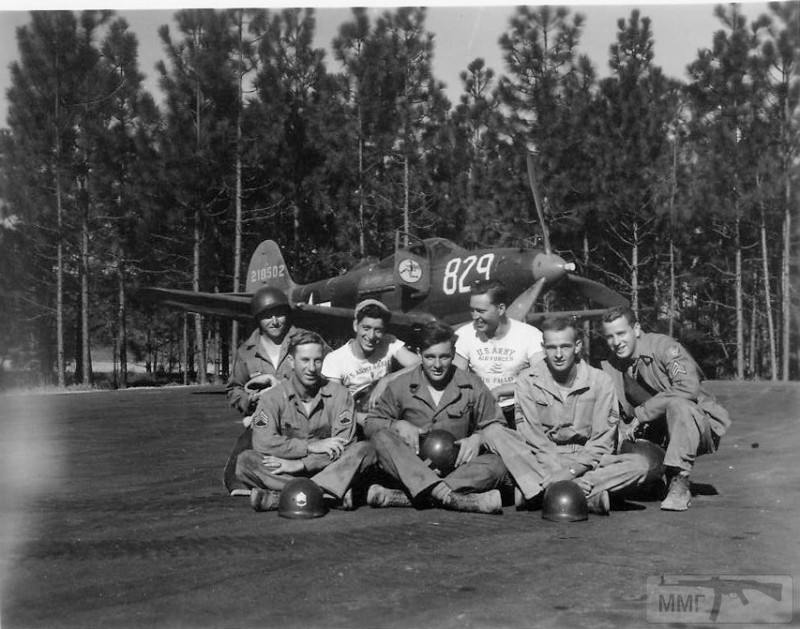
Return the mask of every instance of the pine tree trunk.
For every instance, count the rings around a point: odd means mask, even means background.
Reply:
[[[757,314],[756,301],[753,300],[751,315],[748,363],[748,376],[752,379],[756,380],[756,352],[757,322]]]
[[[56,318],[57,366],[56,364],[58,386],[63,389],[66,385],[65,370],[64,323],[64,292],[63,227],[63,209],[59,167],[57,165],[55,174],[56,180],[57,231],[57,261],[56,278],[57,282],[56,299]]]
[[[672,173],[672,181],[669,206],[669,263],[670,277],[669,300],[669,308],[668,331],[669,336],[674,336],[674,326],[677,309],[675,264],[675,252],[673,235],[674,225],[674,209],[677,184],[677,133],[672,143],[673,152]]]
[[[199,384],[206,384],[206,363],[205,346],[203,332],[203,318],[198,312],[195,316],[195,334],[197,365],[197,376]],[[194,211],[193,232],[193,290],[198,293],[200,289],[200,244],[201,239],[200,226],[200,209],[196,207]],[[196,145],[196,152],[199,160],[201,138],[201,93],[199,77],[195,83]],[[199,33],[195,32],[195,41],[199,44]]]
[[[782,302],[781,306],[782,316],[782,367],[781,372],[783,381],[788,381],[790,376],[790,349],[791,327],[791,284],[790,280],[791,224],[791,214],[790,210],[791,198],[791,182],[788,172],[784,172],[785,206],[783,225],[783,244],[781,278],[781,292]]]
[[[404,189],[403,222],[404,226],[404,247],[408,247],[409,243],[410,225],[410,202],[409,179],[409,162],[407,154],[405,154],[403,163],[404,169],[403,181]]]
[[[792,120],[793,112],[787,90],[784,94],[783,111],[783,127],[784,131],[783,156],[784,209],[782,265],[781,273],[782,301],[781,307],[782,315],[782,381],[788,381],[790,377],[790,345],[792,325],[791,300],[791,234],[792,180],[794,169],[791,157],[794,145],[791,134],[793,129]],[[782,82],[788,86],[790,78],[785,72]],[[797,72],[797,63],[793,67]]]
[[[55,164],[54,170],[57,218],[57,262],[56,279],[57,283],[56,300],[56,338],[57,350],[56,365],[58,386],[63,389],[66,385],[65,368],[64,325],[64,306],[63,302],[64,294],[63,277],[64,273],[63,250],[63,213],[61,181],[61,167],[60,106],[61,97],[60,88],[60,58],[56,56],[56,75],[57,86],[54,96]]]
[[[762,257],[762,267],[765,302],[765,312],[767,320],[767,325],[769,348],[769,353],[771,380],[775,382],[778,378],[778,372],[776,350],[776,344],[774,324],[771,301],[771,293],[769,277],[767,240],[764,212],[762,207],[760,224]]]
[[[363,125],[361,108],[359,104],[358,111],[358,184],[359,206],[359,252],[362,259],[366,257],[365,219],[363,179],[363,149],[364,145],[362,124]]]
[[[188,314],[184,314],[183,319],[182,350],[183,385],[189,385],[189,349],[188,318]]]
[[[238,57],[239,61],[238,78],[237,107],[236,173],[235,233],[234,248],[233,279],[233,292],[239,292],[240,286],[242,247],[242,122],[243,96],[243,70],[244,66],[243,51],[243,9],[239,9],[238,18]],[[239,330],[238,321],[233,319],[231,329],[231,347],[234,352],[238,345]]]
[[[82,336],[81,340],[82,370],[82,381],[83,385],[90,385],[92,378],[92,372],[90,352],[89,327],[89,238],[88,211],[88,192],[84,189],[82,193],[81,242],[81,326]]]
[[[638,319],[639,316],[639,296],[638,273],[638,261],[639,257],[638,236],[638,223],[634,220],[633,227],[633,243],[631,255],[631,307]]]
[[[146,339],[146,360],[145,367],[148,374],[154,373],[156,368],[154,357],[154,351],[152,343],[152,322],[150,319],[147,324]]]
[[[744,330],[743,315],[742,256],[740,226],[740,220],[737,207],[736,211],[735,228],[735,300],[736,322],[736,367],[737,379],[741,380],[744,379]]]
[[[583,355],[587,362],[591,362],[591,322],[586,318],[583,323],[584,332],[583,351]],[[584,230],[583,237],[583,263],[584,269],[588,268],[589,260],[589,242],[587,230]],[[584,303],[584,309],[587,309],[585,305]]]
[[[669,336],[674,336],[674,323],[677,306],[676,301],[676,283],[675,264],[674,245],[672,237],[670,235],[669,246],[670,289],[669,302],[669,319],[668,332]]]
[[[195,322],[195,331],[197,378],[198,383],[202,385],[207,383],[206,376],[206,352],[205,341],[203,333],[203,322],[202,315],[196,313],[194,318]],[[195,209],[194,232],[193,263],[193,290],[198,293],[200,289],[200,240],[199,217],[199,211]]]
[[[127,388],[127,353],[126,308],[126,304],[124,280],[124,275],[122,271],[120,262],[117,269],[118,287],[118,347],[117,351],[119,359],[119,381],[118,386],[123,389]]]

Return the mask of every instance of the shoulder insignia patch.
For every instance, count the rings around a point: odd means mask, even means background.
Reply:
[[[680,356],[681,352],[680,348],[678,345],[674,345],[669,349],[669,353],[671,358],[676,358]]]
[[[269,422],[269,416],[264,412],[266,411],[261,410],[256,417],[254,423],[255,426],[262,426],[260,427],[266,426]]]

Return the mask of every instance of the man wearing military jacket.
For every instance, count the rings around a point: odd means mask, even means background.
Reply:
[[[731,422],[729,414],[702,385],[702,373],[698,365],[682,345],[667,335],[643,332],[632,310],[626,307],[614,307],[607,310],[602,317],[603,333],[611,353],[610,359],[602,364],[603,370],[611,376],[615,383],[622,413],[621,438],[628,439],[641,437],[666,446],[665,466],[669,490],[661,505],[662,510],[683,511],[690,507],[691,497],[689,478],[697,455],[715,452]]]
[[[346,508],[353,508],[352,493],[348,491],[353,481],[375,462],[374,448],[367,442],[355,442],[355,407],[348,390],[339,383],[326,380],[321,376],[324,342],[316,333],[306,331],[294,335],[288,349],[292,375],[267,390],[259,399],[253,418],[252,448],[242,451],[237,458],[236,474],[240,481],[250,489],[251,506],[257,511],[269,511],[278,508],[281,489],[293,478],[299,476],[309,477],[333,500]]]

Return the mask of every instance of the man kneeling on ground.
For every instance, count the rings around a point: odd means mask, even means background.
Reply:
[[[454,366],[455,338],[451,328],[439,321],[425,325],[420,338],[421,364],[391,381],[365,419],[365,433],[374,445],[380,469],[401,483],[404,489],[390,489],[376,483],[369,488],[367,500],[369,505],[377,507],[424,505],[429,504],[452,510],[492,513],[502,513],[500,493],[497,489],[506,476],[505,466],[496,454],[480,453],[483,442],[482,435],[487,426],[504,424],[502,412],[487,387],[475,376]],[[445,430],[454,436],[459,447],[454,470],[442,479],[418,457],[420,436],[434,429]]]
[[[319,486],[327,497],[341,503],[346,508],[352,508],[352,495],[348,490],[356,476],[375,462],[374,450],[368,442],[354,442],[355,430],[354,403],[346,388],[340,384],[324,380],[321,375],[324,341],[314,332],[301,332],[292,338],[289,347],[291,377],[263,392],[253,415],[253,449],[243,451],[238,457],[236,472],[238,478],[251,489],[251,506],[258,511],[277,509],[281,490],[288,481],[297,476],[307,476]]]
[[[488,448],[500,455],[517,485],[517,506],[523,509],[535,506],[548,486],[557,481],[574,480],[586,494],[590,512],[607,515],[610,508],[609,492],[617,491],[645,480],[648,470],[648,461],[639,454],[613,454],[616,443],[619,420],[618,402],[613,382],[609,376],[580,359],[582,344],[579,328],[574,320],[563,317],[550,317],[542,323],[544,355],[518,376],[515,392],[516,400],[515,412],[516,432],[500,426],[489,426],[483,433]]]
[[[602,364],[603,370],[612,378],[621,402],[623,425],[620,429],[622,439],[644,438],[666,448],[664,463],[669,490],[661,505],[663,511],[686,511],[691,503],[690,475],[697,456],[715,452],[731,423],[730,415],[702,385],[702,370],[683,346],[667,335],[643,332],[633,311],[626,307],[614,307],[607,310],[602,317],[603,333],[611,353],[610,359]]]

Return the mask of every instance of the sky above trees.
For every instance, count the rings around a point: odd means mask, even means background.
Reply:
[[[667,76],[684,80],[686,66],[695,58],[698,49],[711,46],[713,33],[721,27],[713,13],[714,3],[670,4],[585,4],[560,3],[586,15],[586,24],[578,50],[591,58],[600,76],[608,75],[608,48],[614,41],[618,19],[627,17],[635,6],[642,6],[642,15],[651,17],[655,43],[655,64],[660,65]],[[462,89],[459,75],[474,58],[481,57],[498,75],[505,73],[498,39],[507,28],[514,7],[485,3],[477,6],[447,6],[437,2],[429,7],[426,26],[435,36],[433,67],[436,77],[445,83],[447,97],[455,104]],[[156,31],[163,24],[170,24],[174,10],[131,10],[135,3],[124,3],[118,13],[126,19],[139,41],[139,66],[145,77],[144,86],[160,101],[155,64],[165,56]],[[0,126],[5,126],[7,106],[5,93],[9,85],[8,66],[18,55],[15,33],[17,27],[29,22],[28,7],[44,5],[42,4],[12,6],[18,11],[0,11],[0,111]],[[332,71],[336,67],[330,52],[331,43],[340,25],[351,18],[348,7],[318,8],[315,45],[328,50],[327,61]],[[766,3],[748,2],[742,4],[742,13],[750,20],[767,10]],[[384,4],[371,9],[374,18],[388,5]],[[225,2],[215,2],[213,6],[226,6]],[[110,9],[116,3],[107,3]]]

